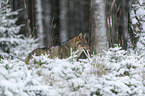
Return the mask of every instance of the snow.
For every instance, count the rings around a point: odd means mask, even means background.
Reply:
[[[142,69],[142,62],[137,59],[141,57],[136,56],[126,55],[126,51],[124,51],[118,47],[113,49],[112,48],[108,51],[106,51],[106,55],[103,56],[105,57],[99,56],[94,56],[90,58],[90,60],[85,59],[85,60],[81,59],[80,61],[73,60],[73,62],[70,60],[74,59],[71,57],[68,59],[50,59],[46,57],[49,55],[34,56],[34,58],[30,61],[31,67],[30,71],[27,67],[28,67],[25,63],[25,62],[18,59],[10,60],[12,59],[6,60],[8,59],[1,60],[1,68],[0,73],[4,75],[0,75],[0,82],[2,82],[2,84],[0,84],[0,89],[4,91],[6,94],[6,92],[10,94],[7,95],[15,94],[16,96],[21,94],[25,94],[29,96],[32,95],[41,94],[49,96],[55,96],[64,95],[75,96],[86,95],[88,96],[93,93],[95,94],[96,93],[109,96],[112,95],[116,96],[129,95],[133,94],[139,96],[143,96],[143,90],[144,86],[143,86],[141,74],[139,74],[140,69]],[[115,58],[119,57],[120,58],[127,57],[118,61],[120,62],[109,61],[111,57],[112,58],[112,56]],[[42,66],[39,66],[35,67],[37,63],[38,62],[32,63],[35,61],[33,60],[38,61],[42,59],[43,58],[42,62]],[[102,75],[98,74],[98,70],[103,66],[105,72]],[[108,68],[109,64],[111,67],[113,63],[113,67]],[[118,57],[116,57],[112,54],[115,54]],[[104,64],[101,67],[100,64]],[[6,69],[6,66],[8,66],[8,69]],[[38,76],[38,73],[40,74],[42,75]],[[96,61],[100,60],[99,63]],[[129,65],[131,66],[133,67],[129,67]],[[112,55],[110,56],[111,53]]]

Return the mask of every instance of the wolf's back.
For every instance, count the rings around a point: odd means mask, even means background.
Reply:
[[[44,53],[48,54],[49,52],[49,48],[47,47],[41,47],[43,48],[39,48],[35,49],[30,53],[29,54],[26,58],[25,60],[26,64],[29,64],[29,60],[32,59],[33,54],[34,55],[39,56],[42,54],[46,54]]]

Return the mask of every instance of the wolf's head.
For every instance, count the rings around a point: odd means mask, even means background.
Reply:
[[[87,40],[85,38],[86,34],[83,35],[81,32],[80,34],[67,42],[62,46],[63,48],[61,49],[65,49],[67,50],[63,53],[68,52],[70,53],[70,49],[72,48],[72,51],[77,51],[77,54],[76,54],[78,58],[83,52],[84,51],[86,50],[90,51],[89,45],[87,44]]]
[[[81,32],[79,35],[75,37],[75,49],[81,51],[82,52],[84,50],[89,50],[90,49],[88,43],[87,45],[87,40],[85,38],[86,34],[83,35]]]

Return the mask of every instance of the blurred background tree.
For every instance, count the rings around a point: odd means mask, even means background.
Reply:
[[[119,46],[123,47],[123,49],[127,50],[128,34],[129,34],[131,29],[130,14],[130,7],[132,2],[131,1],[133,0],[10,0],[11,7],[15,10],[21,9],[19,15],[17,24],[20,24],[25,25],[21,28],[20,32],[27,36],[30,34],[37,38],[38,36],[40,45],[45,46],[49,46],[60,45],[64,42],[72,38],[80,33],[87,33],[87,38],[88,42],[91,47],[93,52],[98,53],[102,52],[101,51],[101,50],[105,50],[109,47],[114,47],[114,44],[118,44]]]
[[[130,26],[129,27],[130,16],[130,12],[131,0],[107,0],[108,2],[106,4],[106,10],[107,16],[106,14],[107,24],[107,30],[109,45],[110,47],[114,47],[114,44],[118,44],[123,47],[123,49],[127,50],[128,33]]]

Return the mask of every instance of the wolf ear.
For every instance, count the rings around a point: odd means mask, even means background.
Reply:
[[[86,33],[81,37],[85,38],[86,37]]]
[[[82,33],[81,33],[77,36],[77,40],[81,40],[83,37]]]

